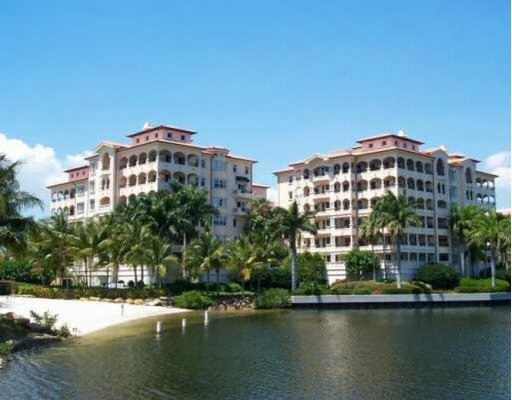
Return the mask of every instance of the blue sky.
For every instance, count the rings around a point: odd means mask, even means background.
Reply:
[[[427,147],[444,144],[450,149],[487,161],[487,167],[509,175],[499,183],[498,207],[509,207],[510,153],[510,14],[508,1],[292,1],[164,1],[2,2],[0,17],[0,130],[0,150],[17,157],[27,153],[40,159],[38,165],[24,175],[24,185],[38,194],[55,169],[75,163],[79,152],[93,148],[101,139],[124,140],[124,135],[140,128],[145,121],[174,124],[198,130],[197,141],[201,144],[218,144],[258,160],[255,176],[260,183],[276,184],[272,171],[312,153],[352,146],[358,138],[385,131],[407,130],[408,135],[424,140]],[[51,167],[43,167],[48,158]]]

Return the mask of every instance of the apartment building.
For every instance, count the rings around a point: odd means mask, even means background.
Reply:
[[[422,222],[420,227],[409,227],[403,240],[402,271],[406,280],[412,278],[419,267],[427,262],[440,262],[460,266],[459,256],[452,244],[449,228],[450,207],[454,204],[465,205],[472,204],[487,208],[495,208],[495,194],[494,183],[496,175],[477,170],[478,160],[456,153],[451,153],[443,146],[430,149],[422,149],[423,142],[409,137],[402,131],[396,133],[386,133],[360,139],[356,147],[310,156],[303,160],[289,164],[288,168],[275,172],[278,184],[278,206],[287,207],[295,200],[303,212],[314,211],[314,219],[318,229],[316,235],[304,233],[301,237],[300,251],[318,252],[326,258],[329,283],[345,278],[343,255],[355,247],[367,250],[373,249],[384,261],[382,244],[371,247],[361,239],[357,228],[371,212],[374,204],[388,190],[396,194],[404,193],[415,206]],[[394,269],[394,256],[388,247],[385,258],[387,265]],[[393,239],[388,236],[387,244]]]
[[[249,158],[236,155],[223,147],[198,145],[193,141],[197,132],[190,130],[167,125],[150,126],[147,122],[142,129],[126,136],[131,140],[127,144],[105,141],[101,142],[94,150],[94,155],[85,159],[84,165],[67,170],[68,177],[66,181],[48,187],[51,191],[51,211],[63,210],[71,221],[79,221],[109,213],[119,204],[127,203],[140,194],[168,190],[171,180],[207,190],[210,202],[220,211],[213,221],[213,233],[219,237],[227,239],[239,236],[243,227],[245,215],[254,196],[266,197],[267,186],[253,183],[253,167],[256,161]]]

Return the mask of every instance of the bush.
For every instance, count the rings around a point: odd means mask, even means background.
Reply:
[[[267,290],[257,297],[256,302],[256,308],[260,309],[283,308],[290,306],[290,298],[288,290],[276,288],[272,288]]]
[[[456,288],[456,291],[460,293],[468,293],[491,292],[503,292],[510,291],[510,286],[508,282],[500,279],[496,279],[496,287],[492,289],[491,282],[491,278],[483,278],[479,279],[463,277],[460,281],[459,287]]]
[[[10,295],[14,286],[14,282],[5,280],[1,281],[0,282],[0,295]]]
[[[328,286],[324,284],[322,284],[315,282],[302,282],[299,287],[293,294],[300,295],[326,295],[331,293],[331,292]]]
[[[61,337],[66,338],[71,336],[71,333],[67,324],[63,324],[59,329],[56,329],[55,333],[59,336]]]
[[[256,291],[258,287],[258,278],[259,280],[260,289],[279,288],[287,289],[291,287],[291,273],[289,268],[281,267],[270,267],[272,268],[258,269],[252,273],[249,281],[246,286],[251,290]]]
[[[499,268],[501,269],[497,269],[496,274],[496,278],[499,279],[507,281],[510,285],[511,281],[511,271],[504,268]]]
[[[8,341],[0,342],[0,358],[9,355],[14,348],[14,341],[12,340],[6,340]]]
[[[430,285],[435,289],[453,289],[458,285],[460,277],[458,273],[454,270],[450,266],[441,264],[427,264],[420,268],[416,276],[416,279],[422,282],[426,283]]]
[[[239,284],[234,282],[226,285],[226,288],[228,292],[233,293],[238,293],[242,291],[242,286]]]
[[[178,296],[175,301],[175,305],[180,308],[195,309],[206,309],[213,304],[213,301],[207,296],[201,292],[197,291],[187,291]]]
[[[380,262],[378,256],[374,252],[361,250],[356,248],[344,255],[346,272],[347,272],[348,276],[358,280],[373,273],[373,270],[379,268],[379,264]]]
[[[57,321],[57,314],[52,314],[48,311],[45,311],[42,315],[35,312],[31,310],[30,313],[31,316],[37,324],[41,326],[45,331],[50,333],[54,331],[54,327]]]
[[[367,288],[356,288],[355,290],[354,288],[353,294],[358,295],[370,295],[372,294],[372,290]]]
[[[352,295],[353,293],[353,289],[345,288],[339,288],[339,287],[332,290],[331,293],[337,295]]]
[[[381,293],[384,294],[419,294],[422,292],[420,288],[406,287],[399,288],[393,287],[386,287],[382,289]]]

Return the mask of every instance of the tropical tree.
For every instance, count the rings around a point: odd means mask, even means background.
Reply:
[[[106,264],[106,253],[108,234],[108,225],[99,221],[93,220],[86,222],[79,222],[74,224],[68,240],[71,252],[76,258],[84,263],[86,274],[86,286],[92,286],[92,273],[98,270],[99,267]]]
[[[369,217],[365,219],[363,223],[359,227],[359,232],[361,239],[370,244],[371,248],[371,252],[374,253],[374,245],[378,243],[381,236],[381,232],[382,226],[379,219],[377,214],[372,213]],[[380,262],[375,262],[377,263],[373,263],[373,280],[376,280],[377,276],[377,269]],[[383,256],[385,257],[385,253]]]
[[[297,288],[297,243],[302,232],[316,233],[316,227],[311,221],[311,216],[308,214],[300,214],[296,200],[290,206],[288,210],[282,209],[278,209],[279,215],[279,219],[278,219],[280,228],[279,230],[287,240],[290,252],[291,260],[292,291]]]
[[[236,272],[242,284],[242,295],[244,294],[245,288],[245,283],[249,281],[251,278],[252,273],[260,263],[257,259],[255,246],[250,241],[247,236],[231,241],[227,251],[227,266],[231,269]]]
[[[459,252],[460,257],[461,273],[463,275],[467,274],[466,267],[466,261],[468,252],[474,255],[476,253],[476,249],[470,249],[468,245],[469,241],[469,231],[472,225],[481,217],[483,210],[474,205],[463,206],[454,205],[451,210],[450,217],[450,223],[451,235],[454,241],[454,243]]]
[[[20,186],[16,176],[20,165],[20,162],[10,162],[7,158],[5,154],[0,154],[0,248],[16,248],[23,247],[26,241],[26,236],[28,232],[37,228],[37,224],[32,217],[23,216],[22,212],[33,207],[37,207],[42,208],[42,202],[34,196],[24,191],[20,190]]]
[[[104,243],[105,259],[107,267],[112,267],[113,273],[112,273],[116,289],[119,279],[119,271],[120,265],[124,264],[129,250],[129,242],[123,229],[124,225],[118,225],[117,227],[109,229],[109,234]],[[108,282],[108,276],[107,278],[107,284]]]
[[[146,256],[146,264],[152,269],[153,283],[161,287],[161,278],[167,274],[169,268],[176,267],[180,264],[176,256],[172,255],[171,246],[166,239],[154,235],[150,238],[150,242]]]
[[[137,272],[139,266],[141,270],[141,281],[144,286],[144,267],[147,257],[149,244],[152,237],[151,227],[139,221],[132,221],[129,223],[124,223],[124,229],[125,237],[128,243],[128,250],[125,257],[126,261],[134,269],[134,282],[137,286],[139,282]]]
[[[350,276],[357,277],[358,280],[360,280],[367,274],[371,271],[375,272],[375,265],[379,263],[379,259],[377,255],[373,252],[361,250],[356,248],[347,253],[344,257],[347,276],[347,278]]]
[[[382,204],[371,212],[377,214],[375,217],[379,219],[386,228],[394,237],[396,256],[396,274],[397,288],[401,288],[402,283],[401,270],[401,239],[409,225],[414,226],[420,225],[420,220],[415,210],[414,205],[408,202],[406,195],[402,193],[397,196],[389,190],[380,201]]]

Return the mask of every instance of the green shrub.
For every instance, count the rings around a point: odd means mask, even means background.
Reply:
[[[265,291],[257,297],[256,302],[256,308],[260,309],[283,308],[288,307],[290,303],[290,298],[288,290],[284,289],[277,288],[273,288]]]
[[[233,282],[226,285],[226,287],[227,291],[233,293],[238,293],[242,291],[242,287],[240,284]]]
[[[353,294],[353,290],[354,289],[337,287],[337,288],[331,290],[331,293],[335,295],[351,295]]]
[[[49,332],[53,332],[55,324],[56,324],[57,320],[57,314],[52,314],[48,311],[45,311],[42,315],[37,313],[36,312],[31,310],[30,313],[31,316],[37,324],[41,326],[45,331]]]
[[[355,290],[354,288],[353,294],[358,295],[370,295],[372,294],[372,290],[367,288],[356,288]]]
[[[497,269],[496,274],[496,278],[499,279],[507,281],[510,285],[511,281],[511,271],[504,268],[499,268],[501,269]]]
[[[0,342],[0,357],[4,357],[10,354],[14,347],[14,341],[12,340],[6,340],[8,341]]]
[[[294,294],[301,295],[323,295],[330,294],[331,292],[327,285],[318,283],[316,282],[311,281],[309,282],[305,282],[301,283],[299,287],[294,293]]]
[[[431,285],[435,289],[453,289],[458,285],[460,278],[459,274],[451,267],[447,265],[439,264],[426,264],[420,268],[416,276],[417,280]]]
[[[490,293],[505,292],[510,291],[499,287],[494,288],[488,287],[479,287],[473,286],[475,287],[459,287],[455,288],[455,292],[460,293]]]
[[[381,293],[384,294],[418,294],[422,293],[421,289],[413,287],[404,287],[400,288],[392,287],[386,287],[382,289]]]
[[[491,282],[491,278],[484,278],[478,279],[465,277],[460,280],[459,288],[457,286],[456,291],[460,293],[467,293],[490,292],[503,292],[510,291],[510,286],[508,282],[500,279],[496,279],[496,287],[492,288]],[[473,289],[476,291],[469,291]]]
[[[12,292],[14,286],[14,282],[5,280],[1,281],[0,282],[0,295],[10,295]]]
[[[175,301],[175,305],[180,308],[197,309],[206,309],[213,304],[213,301],[207,296],[203,293],[199,291],[187,291],[178,296]]]
[[[56,329],[55,333],[59,336],[61,337],[66,338],[71,336],[71,333],[67,324],[63,324],[59,329]]]

